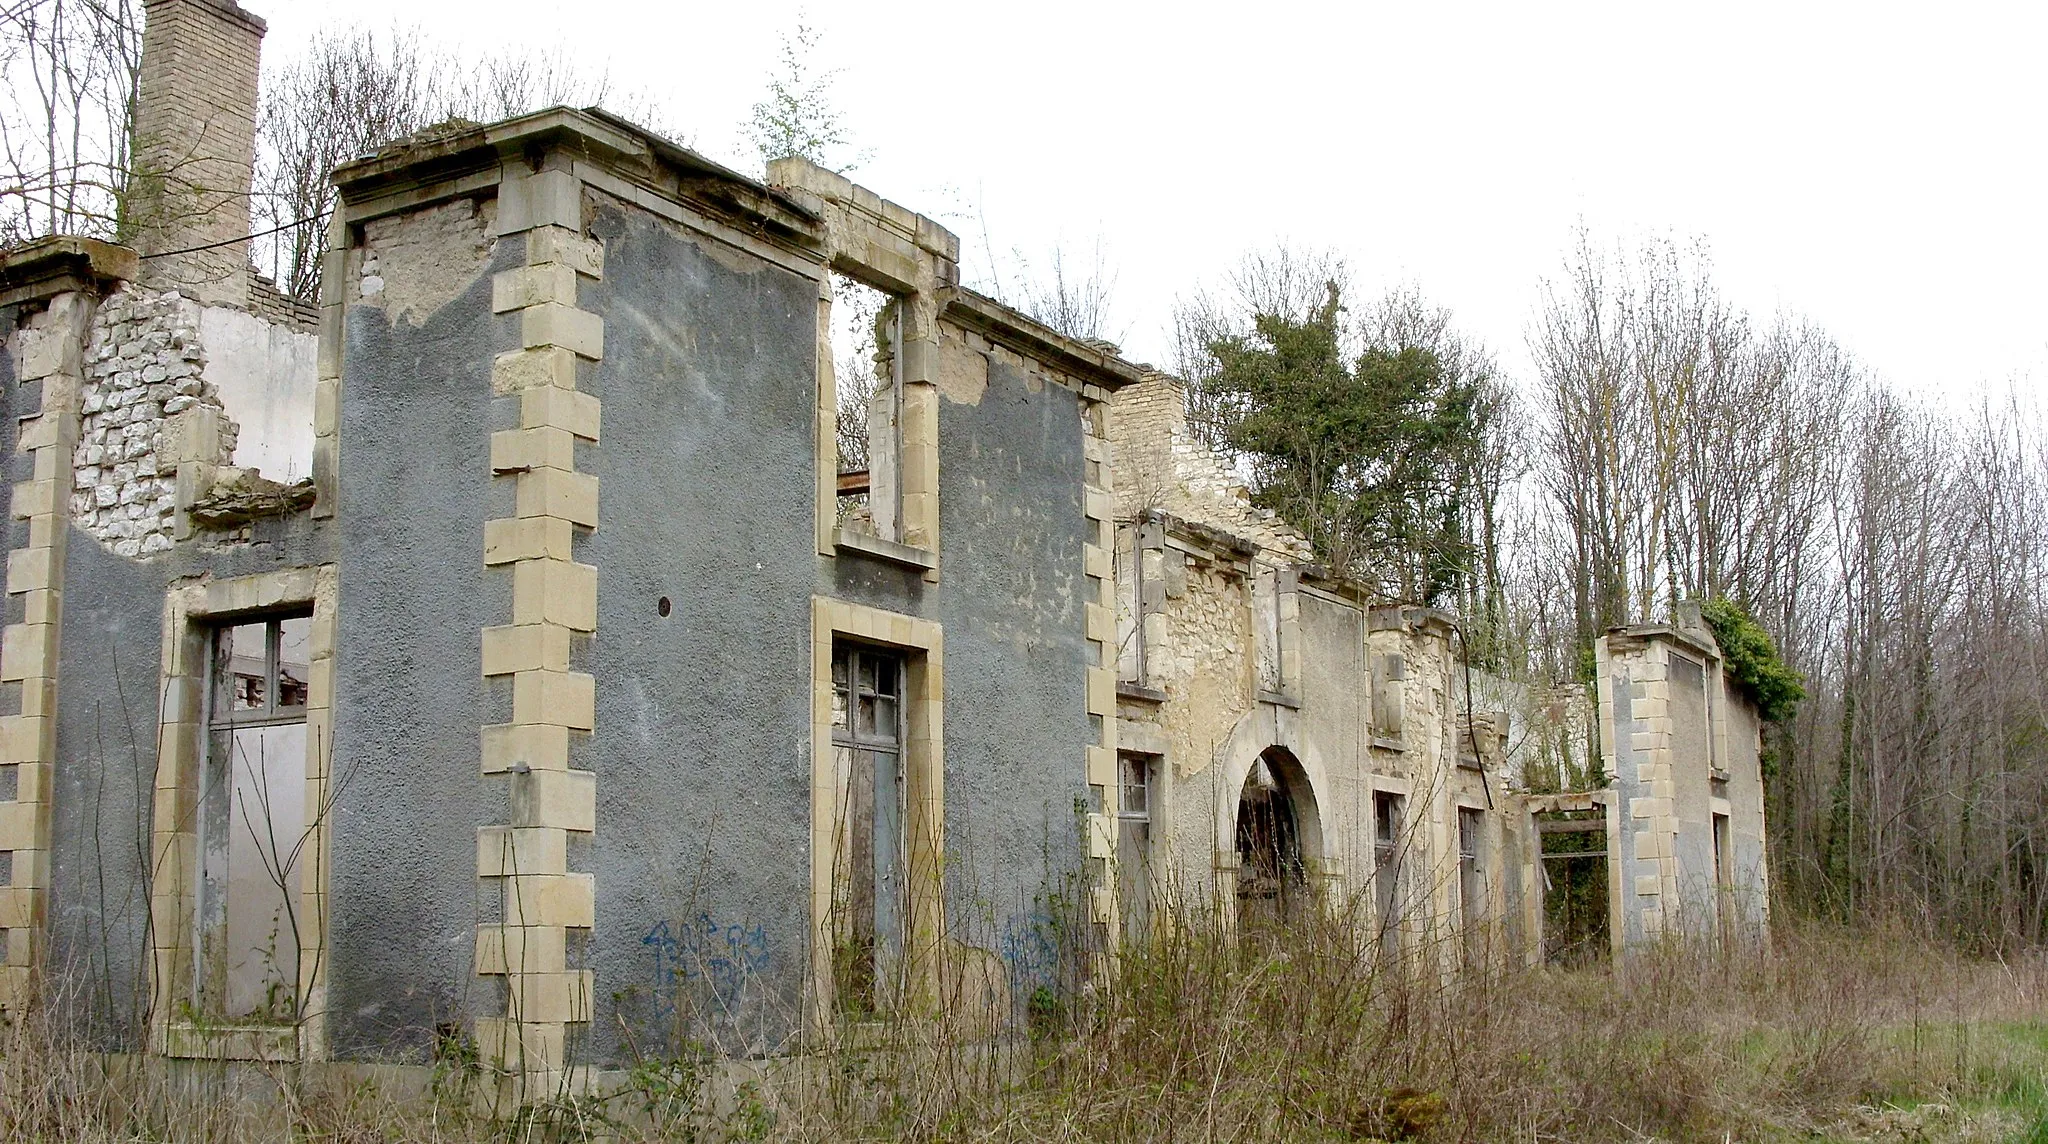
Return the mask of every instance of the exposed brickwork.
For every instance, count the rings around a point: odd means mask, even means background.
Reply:
[[[176,288],[204,302],[246,306],[251,275],[247,242],[237,242],[250,232],[249,195],[253,163],[262,22],[229,0],[146,0],[134,153],[137,167],[136,242],[145,256],[224,242],[212,249],[143,261],[144,284]]]
[[[1224,530],[1257,544],[1274,561],[1307,561],[1313,558],[1306,539],[1269,510],[1254,507],[1244,484],[1222,456],[1194,433],[1186,416],[1184,382],[1156,371],[1139,383],[1119,389],[1111,400],[1110,439],[1114,447],[1119,474],[1118,518],[1133,521],[1149,511],[1163,511],[1191,522]]]
[[[310,332],[317,330],[319,319],[319,308],[281,293],[270,279],[257,274],[252,281],[247,307],[251,313],[275,324],[287,325],[299,330]]]

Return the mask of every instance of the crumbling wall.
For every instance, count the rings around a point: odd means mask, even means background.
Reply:
[[[1137,384],[1121,388],[1111,399],[1110,438],[1112,446],[1119,520],[1135,520],[1155,510],[1232,533],[1256,544],[1270,559],[1305,562],[1314,558],[1307,540],[1270,510],[1254,506],[1242,480],[1218,452],[1195,434],[1187,421],[1185,384],[1178,379],[1155,371]]]
[[[1253,706],[1256,688],[1247,579],[1242,568],[1211,558],[1197,557],[1178,547],[1169,547],[1164,555],[1165,640],[1151,651],[1148,682],[1168,696],[1159,713],[1178,775],[1185,777],[1200,773],[1213,763],[1215,750],[1228,739],[1239,718]]]
[[[222,412],[218,464],[230,463],[236,448],[235,422],[226,417],[218,386],[205,379],[206,353],[200,330],[200,306],[175,292],[128,288],[109,297],[94,318],[87,357],[80,437],[74,455],[71,521],[120,556],[149,556],[172,547],[176,497],[176,465],[170,460],[169,419],[193,407],[207,407]]]

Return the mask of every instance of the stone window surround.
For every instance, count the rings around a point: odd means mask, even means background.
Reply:
[[[811,1026],[822,1038],[832,1036],[836,999],[831,956],[833,873],[837,866],[842,799],[833,752],[833,650],[835,639],[857,640],[897,651],[904,656],[902,766],[904,778],[903,830],[910,859],[905,875],[907,930],[904,954],[912,999],[938,996],[938,952],[943,949],[942,873],[943,837],[943,630],[938,623],[826,597],[812,597],[811,934],[811,978],[807,998]]]
[[[1391,932],[1402,947],[1407,947],[1415,938],[1419,919],[1416,915],[1417,871],[1427,866],[1427,856],[1417,854],[1417,847],[1428,840],[1428,823],[1421,817],[1427,798],[1416,798],[1416,784],[1411,778],[1370,772],[1366,777],[1366,805],[1373,813],[1372,831],[1373,855],[1372,873],[1375,914],[1381,897],[1376,883],[1382,868],[1381,852],[1385,847],[1377,835],[1379,800],[1384,797],[1392,800],[1394,833],[1389,853],[1394,882],[1393,898],[1402,913],[1394,918],[1391,930],[1385,929],[1388,919],[1375,918],[1375,933]]]
[[[936,384],[940,271],[938,261],[888,217],[870,212],[858,201],[867,194],[838,176],[812,167],[807,174],[792,167],[780,172],[785,176],[844,186],[847,194],[827,201],[841,225],[828,228],[830,246],[825,265],[818,269],[819,298],[816,334],[816,425],[815,429],[816,517],[818,552],[825,557],[853,551],[920,570],[928,583],[939,579],[938,432],[939,403]],[[895,466],[896,537],[890,540],[838,528],[837,384],[831,343],[832,277],[835,272],[888,295],[897,302]]]
[[[336,567],[330,563],[239,577],[175,584],[166,594],[159,693],[162,697],[153,807],[149,977],[151,1051],[167,1056],[233,1060],[312,1060],[324,1057],[325,930],[330,829],[324,812],[312,815],[311,834],[300,859],[301,948],[298,962],[303,1015],[296,1027],[259,1024],[196,1024],[180,1013],[177,1002],[195,972],[193,928],[200,874],[196,822],[206,744],[204,710],[212,633],[222,625],[289,613],[312,613],[306,715],[308,806],[325,807],[331,774]]]

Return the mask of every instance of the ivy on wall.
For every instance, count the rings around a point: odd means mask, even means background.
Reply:
[[[1806,697],[1803,675],[1783,662],[1769,634],[1734,601],[1716,597],[1702,603],[1702,615],[1721,648],[1726,672],[1757,707],[1761,717],[1768,722],[1783,722],[1791,718],[1800,702]]]

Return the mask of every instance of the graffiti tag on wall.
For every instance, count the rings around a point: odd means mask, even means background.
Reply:
[[[701,982],[722,1007],[733,1007],[749,978],[767,968],[769,945],[765,929],[759,925],[723,924],[702,912],[694,920],[658,921],[640,941],[648,949],[652,965],[654,1003],[658,1019],[672,1019],[677,1011],[678,992],[684,982]]]

